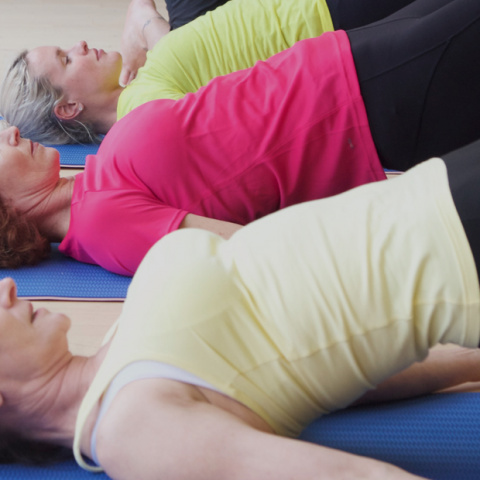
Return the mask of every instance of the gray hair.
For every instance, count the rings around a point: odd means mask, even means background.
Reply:
[[[42,143],[60,144],[77,143],[99,143],[101,139],[90,124],[76,120],[61,120],[54,114],[54,108],[63,98],[62,90],[53,86],[51,82],[45,77],[34,77],[28,72],[27,49],[15,58],[7,72],[0,88],[0,113],[8,123],[19,128],[21,136]]]

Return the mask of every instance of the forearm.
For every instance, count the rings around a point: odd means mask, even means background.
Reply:
[[[226,465],[224,470],[220,470],[220,474],[209,478],[228,478],[232,480],[240,480],[246,478],[253,480],[287,480],[295,478],[306,480],[343,480],[347,479],[366,480],[418,480],[424,477],[419,477],[390,464],[370,458],[356,455],[314,444],[269,435],[267,439],[262,442],[243,442],[232,457],[230,464],[234,464],[234,468]]]
[[[146,52],[151,49],[161,38],[169,32],[170,26],[166,20],[157,10],[153,0],[132,0],[128,9],[122,39],[122,46],[123,66],[119,81],[124,86],[130,83],[136,76],[138,69],[145,64],[146,57]]]
[[[159,13],[157,11],[157,14],[146,20],[142,28],[142,34],[145,42],[145,46],[146,50],[151,50],[160,39],[167,34],[170,30],[170,26],[166,19]]]
[[[480,381],[480,350],[463,348],[451,345],[439,346],[431,350],[429,355],[423,362],[419,362],[381,383],[376,389],[368,392],[355,403],[357,404],[372,403],[413,397],[428,394],[463,384],[467,382],[475,382]]]
[[[192,214],[187,214],[180,226],[180,228],[197,228],[207,230],[212,232],[226,239],[230,238],[234,233],[242,227],[242,225],[237,224],[230,222],[217,220]]]

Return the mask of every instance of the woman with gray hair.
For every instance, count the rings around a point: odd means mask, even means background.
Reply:
[[[158,13],[152,0],[132,0],[127,16],[123,41],[124,65],[120,53],[91,48],[84,41],[67,50],[56,47],[40,47],[20,54],[8,71],[0,92],[0,112],[10,124],[18,126],[22,135],[33,140],[52,144],[98,142],[117,120],[139,105],[151,100],[164,98],[177,99],[206,85],[212,78],[250,67],[258,60],[263,60],[290,47],[299,40],[318,36],[327,31],[357,27],[379,19],[412,2],[412,0],[361,0],[233,0],[167,35],[170,26]],[[146,49],[149,51],[145,65],[137,72],[138,65],[143,63]],[[128,86],[124,89],[119,83],[119,78]]]

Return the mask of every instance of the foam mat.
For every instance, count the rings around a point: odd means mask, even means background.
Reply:
[[[387,403],[382,405],[352,408],[326,416],[312,423],[302,434],[300,438],[307,441],[382,460],[395,464],[415,474],[434,480],[478,480],[480,470],[480,393],[451,393],[425,396],[417,399]],[[82,470],[73,460],[47,467],[29,467],[18,465],[0,465],[0,478],[4,480],[62,480],[67,478],[74,480],[104,480],[110,478],[104,474],[93,475]]]
[[[0,478],[3,480],[106,480],[110,478],[105,474],[93,474],[82,469],[78,466],[73,459],[45,467],[14,465],[0,465]]]
[[[94,154],[98,151],[99,145],[95,144],[86,144],[52,145],[46,144],[44,145],[56,148],[60,154],[60,164],[62,168],[85,168],[85,160],[87,155]]]
[[[323,417],[314,422],[302,433],[301,438],[315,443],[361,455],[368,456],[394,464],[412,473],[434,480],[476,480],[480,478],[480,393],[443,393],[402,401],[373,406],[352,408]]]
[[[68,300],[109,301],[124,300],[131,278],[115,274],[106,270],[99,266],[82,263],[64,255],[58,251],[58,244],[53,244],[50,257],[37,265],[23,267],[16,269],[0,269],[0,278],[11,277],[17,282],[18,296],[36,300]]]

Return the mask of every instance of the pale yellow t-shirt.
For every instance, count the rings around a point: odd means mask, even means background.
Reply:
[[[299,40],[320,35],[324,32],[334,30],[328,8],[324,0],[231,0],[224,5],[171,32],[159,41],[148,54],[145,66],[138,71],[137,77],[120,95],[117,110],[118,120],[136,107],[151,100],[164,98],[177,99],[190,92],[195,92],[215,77],[253,66],[256,61],[264,60],[277,53],[288,48]]]
[[[255,411],[280,435],[295,436],[315,418],[349,404],[378,383],[428,354],[428,349],[439,342],[451,342],[473,347],[480,343],[480,293],[473,257],[451,197],[444,162],[434,158],[396,179],[363,186],[339,196],[286,208],[244,227],[227,241],[209,232],[195,229],[182,229],[165,236],[148,252],[133,280],[108,353],[81,406],[77,421],[74,448],[77,461],[85,467],[79,452],[79,441],[86,419],[117,373],[136,360],[157,360],[185,369]]]

